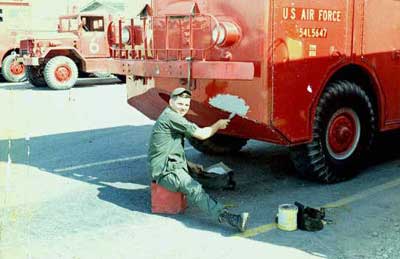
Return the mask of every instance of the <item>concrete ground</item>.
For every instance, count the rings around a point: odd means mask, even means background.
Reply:
[[[354,180],[332,185],[323,185],[307,181],[296,176],[287,148],[251,140],[239,154],[227,156],[206,156],[187,145],[187,158],[206,166],[221,161],[233,168],[238,186],[235,191],[209,190],[213,197],[232,207],[233,212],[250,211],[251,219],[248,231],[239,235],[231,228],[214,222],[195,208],[189,208],[183,215],[157,215],[150,212],[150,195],[146,159],[148,140],[153,122],[126,104],[125,86],[110,80],[81,80],[79,86],[67,91],[55,91],[44,88],[35,88],[27,83],[16,84],[0,83],[0,183],[0,259],[27,258],[66,258],[70,259],[101,258],[272,258],[314,258],[351,259],[400,258],[400,174],[400,153],[396,148],[399,138],[391,135],[382,145],[372,161],[366,161],[367,166]],[[309,206],[327,206],[327,216],[332,222],[318,232],[287,232],[277,229],[273,222],[279,205],[299,201]]]

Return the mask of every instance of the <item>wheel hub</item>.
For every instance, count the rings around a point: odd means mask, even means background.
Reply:
[[[72,76],[72,71],[70,67],[68,65],[64,64],[59,66],[55,69],[55,76],[58,81],[63,82],[69,80]]]
[[[327,130],[327,136],[326,136],[328,151],[334,158],[339,159],[344,159],[350,156],[354,151],[357,146],[359,140],[360,134],[360,122],[357,114],[351,109],[343,108],[334,113],[329,122]]]
[[[16,62],[12,62],[10,68],[11,73],[14,75],[20,75],[24,73],[25,72],[25,68],[24,65]]]

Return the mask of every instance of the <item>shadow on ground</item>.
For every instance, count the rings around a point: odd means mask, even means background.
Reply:
[[[150,207],[150,192],[148,188],[150,181],[147,171],[147,161],[145,156],[147,152],[148,142],[152,125],[143,126],[125,126],[110,128],[35,137],[28,140],[24,139],[0,140],[0,161],[8,162],[8,153],[13,163],[30,165],[49,173],[96,185],[99,191],[98,198],[128,210],[151,214]],[[207,166],[217,162],[222,161],[234,169],[238,188],[234,191],[211,190],[210,194],[225,203],[232,203],[233,211],[247,210],[253,213],[255,218],[266,216],[261,212],[257,212],[253,205],[258,204],[259,207],[276,208],[276,199],[264,201],[259,199],[260,193],[274,195],[281,195],[291,199],[302,198],[296,194],[305,188],[313,188],[318,191],[315,195],[319,195],[324,192],[320,185],[297,178],[287,148],[258,142],[251,142],[245,149],[236,155],[211,157],[204,155],[192,149],[188,151],[188,158],[193,161]],[[236,232],[231,229],[210,221],[205,215],[199,214],[197,209],[192,208],[184,215],[165,216],[180,220],[189,227],[204,230],[221,232],[222,235],[229,236]],[[371,166],[400,158],[400,152],[397,147],[400,136],[397,132],[382,137],[370,163]],[[306,247],[299,247],[288,239],[268,240],[268,242],[306,250]],[[274,213],[270,211],[268,215],[272,217]],[[282,191],[283,187],[287,188],[286,193]],[[307,232],[303,236],[307,239]],[[319,252],[327,254],[326,251]]]

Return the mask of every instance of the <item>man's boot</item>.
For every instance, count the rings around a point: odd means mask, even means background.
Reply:
[[[241,215],[237,215],[230,213],[226,210],[225,210],[220,214],[219,218],[219,222],[222,223],[226,222],[227,223],[236,228],[240,231],[243,232],[246,230],[247,226],[247,222],[249,217],[249,213],[245,212],[240,214]]]

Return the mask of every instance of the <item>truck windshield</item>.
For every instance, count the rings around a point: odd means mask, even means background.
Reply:
[[[100,16],[82,16],[81,19],[81,26],[83,30],[88,31],[104,31],[104,17]]]
[[[79,26],[78,17],[74,18],[64,18],[60,19],[59,30],[60,32],[77,31]]]

